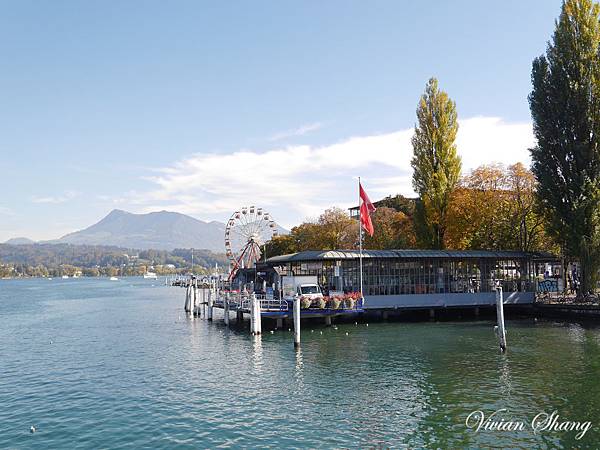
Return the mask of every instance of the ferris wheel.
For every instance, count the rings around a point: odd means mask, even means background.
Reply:
[[[230,262],[231,269],[229,279],[233,278],[238,269],[243,268],[249,268],[253,266],[255,262],[259,261],[261,256],[261,247],[269,240],[278,234],[276,224],[272,219],[270,214],[262,209],[254,206],[244,207],[234,213],[228,221],[225,230],[225,242],[226,254]]]

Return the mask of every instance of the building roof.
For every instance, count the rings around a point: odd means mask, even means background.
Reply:
[[[547,253],[512,251],[463,250],[435,250],[399,249],[397,250],[363,250],[363,258],[398,258],[403,259],[426,258],[464,259],[468,258],[511,259],[517,259],[522,258],[555,260],[556,257]],[[359,259],[359,250],[326,250],[324,251],[306,251],[290,254],[272,257],[266,260],[270,264],[275,264],[304,261],[316,261],[350,259]]]

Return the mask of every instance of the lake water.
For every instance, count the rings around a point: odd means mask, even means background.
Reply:
[[[189,320],[183,312],[184,289],[163,287],[160,282],[133,278],[116,282],[106,279],[0,280],[0,448],[90,448],[315,447],[418,447],[441,448],[474,447],[600,447],[600,329],[574,324],[529,320],[507,321],[509,353],[500,355],[490,321],[346,324],[335,329],[313,324],[304,326],[301,351],[294,352],[292,332],[281,331],[255,338],[245,329],[225,328],[221,321]],[[465,421],[470,411],[481,410],[487,414],[505,407],[504,418],[529,423],[537,413],[557,411],[562,419],[592,421],[592,427],[580,441],[575,439],[576,432],[480,431],[466,428]],[[33,435],[29,431],[31,424],[38,429]]]

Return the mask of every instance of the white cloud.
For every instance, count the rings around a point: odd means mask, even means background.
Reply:
[[[34,203],[45,204],[58,204],[67,202],[73,199],[79,195],[79,192],[75,191],[69,191],[64,191],[64,194],[57,196],[35,196],[30,200]]]
[[[271,136],[268,140],[272,142],[280,141],[281,140],[292,137],[297,137],[305,135],[311,132],[316,131],[322,128],[323,124],[316,122],[315,123],[305,124],[297,128],[277,133]]]
[[[491,117],[476,117],[460,121],[458,134],[456,143],[463,162],[463,172],[491,162],[498,162],[506,164],[512,164],[520,161],[529,167],[531,161],[528,149],[535,145],[535,140],[531,123],[506,123],[501,118]]]
[[[411,139],[413,128],[383,134],[350,138],[334,144],[319,147],[304,145],[289,146],[267,151],[242,150],[225,154],[195,154],[168,167],[156,170],[155,175],[145,178],[156,185],[157,189],[147,192],[132,192],[127,195],[129,205],[137,205],[138,211],[145,212],[161,209],[170,209],[208,219],[224,220],[234,211],[242,206],[254,204],[269,210],[275,219],[285,226],[294,225],[306,217],[318,215],[322,210],[333,205],[348,207],[356,203],[356,176],[362,176],[364,186],[374,199],[396,194],[414,195],[411,183],[412,170],[410,164],[412,153]],[[461,121],[457,141],[458,149],[463,161],[463,173],[486,163],[499,162],[507,164],[519,161],[529,165],[529,148],[534,144],[531,123],[508,123],[499,118],[476,117]]]
[[[12,217],[16,215],[15,214],[13,210],[7,207],[1,206],[0,207],[0,215]]]

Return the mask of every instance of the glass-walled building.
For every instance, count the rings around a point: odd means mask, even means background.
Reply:
[[[397,306],[413,302],[420,304],[428,298],[432,301],[445,303],[455,301],[469,303],[481,298],[482,304],[488,304],[495,295],[495,285],[500,284],[506,294],[517,302],[531,302],[536,288],[536,282],[544,273],[547,262],[554,262],[555,258],[547,254],[506,251],[455,251],[433,250],[364,250],[363,255],[363,293],[366,299],[378,300],[374,303],[392,304],[390,298],[397,297]],[[309,251],[267,259],[267,265],[275,267],[284,275],[314,275],[325,291],[360,291],[358,250],[344,251]]]

